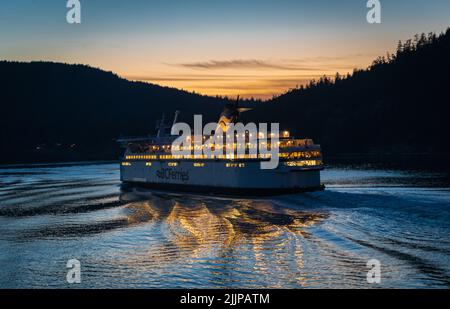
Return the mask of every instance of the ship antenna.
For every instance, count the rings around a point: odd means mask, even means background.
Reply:
[[[162,117],[162,118],[158,124],[157,122],[157,126],[156,128],[158,129],[157,133],[157,137],[159,137],[164,134],[165,125],[164,123],[165,119],[165,115],[163,112]]]
[[[173,122],[173,126],[177,123],[178,115],[179,117],[180,112],[177,110],[175,113],[174,119]]]

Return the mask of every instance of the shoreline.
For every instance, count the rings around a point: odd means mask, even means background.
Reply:
[[[87,160],[85,161],[78,161],[56,162],[49,162],[27,163],[12,163],[0,164],[0,169],[23,168],[31,168],[54,167],[77,166],[96,165],[111,164],[120,162],[117,160]]]
[[[446,153],[438,153],[434,154],[424,153],[405,153],[401,154],[383,153],[370,154],[364,153],[341,153],[343,154],[323,155],[324,165],[351,165],[353,164],[358,165],[367,164],[376,166],[380,164],[380,168],[392,167],[393,168],[405,168],[412,169],[416,168],[420,169],[425,168],[429,168],[433,169],[437,168],[446,170],[450,172],[450,154]],[[30,168],[55,167],[85,165],[110,164],[121,162],[117,159],[103,159],[93,160],[91,159],[69,160],[62,158],[60,160],[31,162],[14,162],[0,163],[0,169],[19,168]]]

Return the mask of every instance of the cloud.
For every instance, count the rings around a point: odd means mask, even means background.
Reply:
[[[224,61],[218,60],[213,60],[201,62],[184,63],[176,64],[176,66],[195,69],[207,69],[211,70],[218,69],[267,69],[290,70],[313,70],[317,69],[304,66],[300,67],[295,65],[289,64],[285,64],[267,61],[263,60],[249,59],[246,60],[242,59],[237,59],[233,60],[228,60]]]
[[[364,59],[368,58],[370,56],[363,54],[346,54],[348,55],[328,56],[307,57],[295,59],[282,59],[277,61],[273,61],[257,59],[243,59],[221,60],[214,60],[194,62],[173,64],[164,64],[191,69],[212,70],[221,70],[225,69],[242,70],[256,69],[259,70],[274,70],[297,71],[318,71],[341,70],[351,70],[359,64]]]
[[[332,56],[322,55],[307,57],[276,59],[234,59],[224,60],[220,59],[179,63],[164,63],[164,65],[171,66],[176,70],[167,70],[162,73],[148,72],[126,77],[133,80],[145,81],[162,85],[169,86],[210,95],[218,94],[231,96],[239,94],[243,97],[252,97],[264,99],[269,99],[275,94],[281,94],[288,90],[307,83],[324,75],[333,77],[337,71],[343,74],[351,71],[356,67],[365,67],[364,63],[369,57],[363,54],[347,54]]]

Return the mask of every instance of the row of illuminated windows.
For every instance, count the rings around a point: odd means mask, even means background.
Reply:
[[[213,143],[209,143],[203,144],[200,140],[198,144],[193,141],[188,141],[184,143],[184,146],[178,145],[173,146],[169,144],[165,145],[157,145],[149,146],[149,150],[154,152],[161,151],[169,151],[170,149],[177,150],[198,150],[206,148],[210,148],[212,149],[221,147]],[[258,148],[258,144],[266,146],[270,148],[273,142],[269,141],[261,141],[257,142],[249,141],[240,142],[228,143],[224,142],[221,146],[224,149],[228,149],[245,148],[251,149]],[[278,141],[277,144],[280,148],[293,147],[293,146],[302,147],[313,145],[313,142],[310,140],[297,140],[294,139],[290,140],[286,140]],[[187,142],[190,145],[186,145]]]
[[[278,137],[289,138],[290,136],[290,132],[288,131],[284,131],[280,133],[282,134],[277,134],[272,132],[267,134],[263,132],[258,132],[258,133],[254,135],[260,139],[267,137],[270,138]],[[197,135],[198,136],[192,135],[187,137],[185,141],[189,142],[193,141],[197,138],[200,140],[205,140],[209,137],[210,138],[214,136],[207,136],[201,135],[203,136]],[[236,132],[232,135],[236,138],[240,137],[245,138],[254,137],[253,133],[248,132],[241,134],[241,135]],[[232,138],[231,134],[226,134],[226,138]],[[225,138],[225,133],[224,136]]]
[[[258,143],[252,143],[246,142],[248,143],[241,143],[225,144],[220,147],[214,144],[191,145],[189,146],[173,146],[172,149],[175,150],[189,150],[187,151],[206,149],[204,148],[211,149],[221,149],[219,148],[226,149],[258,149]],[[282,142],[278,141],[277,144],[279,148],[284,148],[298,146],[305,146],[305,144],[297,143],[293,141],[284,141]],[[260,142],[260,147],[262,146],[266,147],[270,149],[273,143],[270,142]],[[167,146],[162,148],[169,150],[171,146]],[[152,148],[153,150],[157,149],[159,150],[160,148]]]
[[[292,161],[284,162],[285,165],[291,167],[296,167],[311,166],[315,166],[323,164],[321,160],[304,160],[302,161]]]
[[[158,157],[155,155],[126,155],[125,158],[127,160],[134,160],[138,159],[139,161],[139,159],[146,160],[151,159],[155,159]]]
[[[213,144],[194,145],[192,146],[175,146],[171,148],[174,150],[200,150],[205,148],[216,149],[222,148],[223,149],[250,148],[252,149],[257,148],[258,144],[244,143],[245,144],[239,143],[234,143],[229,145],[225,144],[220,147]],[[270,147],[272,143],[261,142],[261,145],[266,145]],[[280,142],[278,142],[278,145],[280,145]]]
[[[213,155],[206,155],[202,154],[200,155],[159,155],[159,159],[162,160],[177,159],[175,160],[182,159],[259,159],[267,159],[271,157],[271,154],[227,154],[215,156]],[[126,159],[129,157],[127,156],[124,158]]]
[[[245,167],[245,163],[228,163],[227,162],[226,167],[238,167],[240,168]]]
[[[203,154],[199,155],[159,155],[159,159],[163,160],[172,159],[267,159],[272,157],[272,154],[268,153],[269,154],[225,154],[216,156],[212,155],[207,155]],[[321,155],[320,151],[310,151],[308,152],[297,152],[283,153],[279,153],[279,158],[311,158],[320,157]],[[125,156],[125,160],[140,159],[156,159],[158,156],[150,155],[129,155]]]
[[[245,167],[245,163],[228,163],[227,162],[226,167]],[[178,166],[178,162],[169,162],[167,166],[174,167]],[[205,165],[205,163],[193,163],[193,166],[196,167],[204,167]],[[130,166],[133,165],[129,162],[122,162],[121,165],[124,166]],[[145,166],[152,166],[152,162],[146,162]]]
[[[280,153],[279,156],[281,158],[313,158],[322,156],[320,151],[308,151],[306,152],[296,152]]]
[[[323,164],[321,160],[304,160],[302,161],[292,161],[284,162],[284,165],[291,167],[315,166]],[[245,167],[245,163],[226,163],[226,167]],[[193,163],[194,168],[195,167],[204,167],[206,163]],[[169,162],[167,166],[174,167],[178,166],[178,162]],[[122,162],[122,166],[131,166],[131,162]],[[146,162],[145,166],[152,166],[152,162]]]

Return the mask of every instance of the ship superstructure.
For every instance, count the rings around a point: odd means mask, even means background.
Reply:
[[[298,139],[291,137],[289,131],[282,131],[277,136],[278,154],[279,162],[277,167],[273,169],[261,169],[261,162],[270,159],[266,153],[255,153],[252,147],[260,147],[261,140],[270,141],[274,133],[264,136],[258,133],[256,138],[247,134],[241,139],[242,143],[235,142],[230,145],[224,145],[224,150],[217,155],[198,154],[198,145],[194,141],[199,139],[208,141],[208,136],[187,136],[184,146],[188,153],[183,155],[174,155],[172,149],[173,143],[178,137],[166,133],[170,127],[164,124],[164,117],[157,125],[157,132],[156,136],[122,138],[118,140],[126,151],[121,159],[120,173],[123,184],[148,187],[152,189],[204,193],[230,194],[239,196],[246,195],[274,195],[323,189],[320,180],[320,172],[323,168],[321,148],[310,139]],[[240,113],[248,109],[240,108],[236,104],[231,103],[226,105],[216,126],[224,128],[230,123],[234,123],[238,121]],[[178,111],[176,112],[173,124],[177,122]],[[226,147],[232,147],[233,151],[227,151]]]

